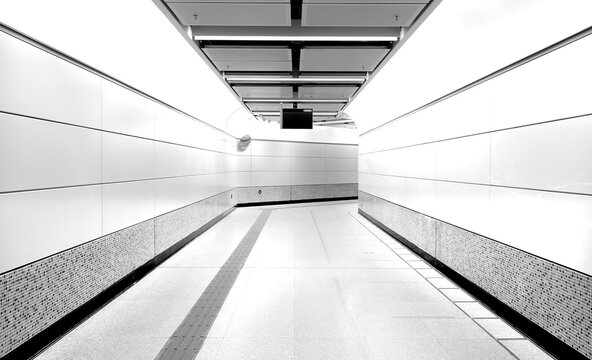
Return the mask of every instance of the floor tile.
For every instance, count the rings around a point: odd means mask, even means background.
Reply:
[[[552,360],[553,358],[529,340],[501,340],[500,342],[507,348],[516,356],[521,360]]]
[[[241,337],[270,338],[274,339],[272,342],[277,338],[294,338],[294,318],[289,316],[277,317],[266,317],[256,316],[252,317],[234,316],[230,321],[225,333],[225,338]]]
[[[454,358],[449,357],[443,346],[436,339],[426,339],[410,341],[384,338],[372,338],[367,340],[371,352],[374,360],[432,360],[436,359],[441,360],[453,360]]]
[[[278,338],[271,341],[264,338],[242,338],[224,338],[219,348],[215,358],[217,360],[290,360],[294,359],[294,338]]]
[[[516,360],[516,358],[512,355],[496,341],[492,339],[486,340],[472,340],[450,339],[439,339],[438,342],[442,345],[450,359],[459,360]]]
[[[431,265],[430,265],[423,261],[409,261],[407,262],[412,268],[417,269],[431,269]]]
[[[362,360],[369,357],[364,353],[363,345],[357,344],[365,340],[357,338],[295,338],[295,360]]]
[[[459,307],[472,318],[495,318],[497,317],[494,313],[479,302],[459,302],[455,304]]]
[[[523,338],[523,336],[502,320],[498,319],[475,319],[475,321],[494,337],[498,339],[518,339]]]
[[[440,291],[447,297],[452,301],[456,301],[454,302],[460,301],[464,302],[465,301],[475,301],[475,300],[471,295],[467,294],[464,290],[458,289],[441,289]]]
[[[444,276],[439,272],[433,269],[416,269],[416,271],[424,277],[427,278],[440,278]]]
[[[445,278],[428,278],[427,280],[435,286],[436,288],[441,289],[445,289],[458,288],[458,286],[449,280]]]
[[[423,322],[437,339],[456,339],[479,340],[491,339],[491,336],[480,327],[476,323],[469,319],[431,318],[433,319],[424,319]]]

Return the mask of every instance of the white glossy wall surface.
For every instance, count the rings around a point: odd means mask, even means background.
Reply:
[[[251,144],[251,186],[307,185],[322,184],[357,183],[357,144],[336,144],[305,142],[261,140],[253,140]]]
[[[249,178],[238,176],[241,181],[231,181],[234,163],[240,171],[250,171],[249,164],[239,160],[248,156],[235,150],[236,138],[196,120],[0,31],[0,169],[0,273],[198,201],[238,186],[248,185]]]
[[[4,272],[237,187],[357,182],[357,144],[338,144],[343,139],[338,132],[323,132],[318,136],[326,142],[311,143],[280,140],[255,140],[244,152],[237,151],[237,139],[229,134],[75,65],[0,31],[0,273]]]
[[[361,135],[360,140],[360,190],[588,274],[592,274],[592,121],[592,66],[592,36],[589,35],[537,58],[485,82],[412,114]],[[431,75],[420,81],[430,81],[430,91],[419,93],[421,89],[406,88],[407,94],[385,92],[382,96],[396,98],[397,106],[407,102],[422,105],[445,95],[447,77]],[[560,39],[553,37],[536,43],[539,48],[528,48],[533,52]],[[420,42],[406,49],[406,56],[419,56]],[[454,86],[461,86],[478,79],[476,73]],[[405,69],[412,73],[421,67],[419,63]],[[434,30],[421,36],[438,36]],[[522,49],[512,48],[515,54],[522,54]],[[519,32],[513,34],[520,38],[526,35]],[[486,37],[480,41],[489,43],[490,38]],[[490,56],[486,50],[481,56]],[[545,7],[546,1],[537,6]]]
[[[414,33],[410,36],[392,59],[379,71],[345,111],[358,121],[359,127],[364,131],[415,109],[545,47],[589,27],[592,2],[588,0],[571,0],[561,7],[553,0],[517,1],[483,0],[443,0]],[[566,67],[534,79],[541,86],[562,78],[562,74],[575,71]],[[525,97],[538,97],[545,92],[539,88],[532,88],[530,93],[521,93]],[[527,86],[525,82],[516,82],[517,87]],[[574,57],[573,62],[585,61]],[[553,26],[549,26],[549,20],[553,18]],[[524,101],[513,98],[520,104]],[[543,107],[550,104],[540,102]]]

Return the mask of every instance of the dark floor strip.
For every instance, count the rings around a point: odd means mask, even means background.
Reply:
[[[157,356],[157,360],[194,360],[203,345],[208,333],[245,263],[272,211],[264,209],[237,247],[220,269],[171,337]]]

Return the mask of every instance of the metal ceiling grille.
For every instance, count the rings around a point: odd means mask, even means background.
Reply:
[[[252,114],[262,120],[278,121],[281,108],[305,108],[313,110],[313,120],[316,125],[353,126],[353,122],[342,111],[398,42],[404,28],[411,26],[431,0],[201,0],[165,0],[164,4],[178,22],[187,30],[197,47]]]

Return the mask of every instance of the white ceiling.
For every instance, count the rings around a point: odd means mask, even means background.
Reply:
[[[410,26],[430,0],[203,0],[165,0],[170,10],[193,37],[198,47],[228,85],[251,111],[279,111],[280,107],[311,108],[316,112],[337,112],[343,109],[347,103],[336,103],[329,100],[344,99],[349,102],[356,94],[360,87],[381,64],[395,46],[403,28]],[[285,100],[285,104],[253,102],[251,98]],[[276,84],[280,80],[266,80],[270,77],[300,80],[280,86]],[[303,102],[304,98],[316,101],[309,103]]]

